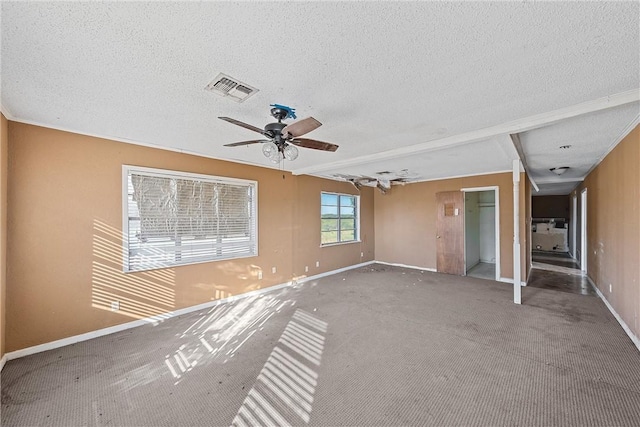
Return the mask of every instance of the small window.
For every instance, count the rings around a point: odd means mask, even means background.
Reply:
[[[321,192],[321,244],[324,245],[347,242],[357,241],[359,238],[359,196],[352,195]]]
[[[125,253],[124,271],[138,271],[211,261],[253,256],[257,256],[257,182],[163,170],[123,166],[124,217]]]

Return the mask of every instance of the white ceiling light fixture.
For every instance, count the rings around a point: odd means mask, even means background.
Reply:
[[[277,158],[279,157],[279,149],[277,145],[273,142],[269,141],[270,142],[265,142],[262,148],[262,153],[263,151],[264,156],[272,160],[272,161]],[[275,163],[279,162],[279,158],[278,160],[273,162]]]
[[[294,146],[289,144],[285,144],[283,151],[284,156],[286,160],[292,161],[296,159],[297,159],[299,153],[298,149]]]
[[[296,160],[299,154],[298,150],[295,146],[285,143],[281,143],[279,144],[272,141],[269,141],[264,143],[262,150],[264,156],[270,159],[274,163],[278,163],[284,159],[291,161]]]
[[[570,169],[570,167],[565,166],[561,167],[554,167],[549,170],[559,176],[563,174],[568,170]]]

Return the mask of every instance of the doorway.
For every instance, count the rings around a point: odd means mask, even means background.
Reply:
[[[531,230],[531,250],[532,268],[541,269],[551,269],[555,272],[558,267],[566,269],[565,273],[572,274],[576,273],[581,268],[576,260],[579,256],[579,247],[575,244],[579,231],[579,224],[577,212],[578,207],[577,197],[568,195],[544,195],[531,197],[532,214],[530,232]]]
[[[499,253],[499,229],[498,208],[499,204],[497,187],[483,187],[463,189],[465,203],[464,230],[465,243],[464,247],[465,257],[465,272],[467,276],[493,280],[500,280]]]

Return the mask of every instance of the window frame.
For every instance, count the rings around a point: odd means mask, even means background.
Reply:
[[[347,244],[356,243],[360,243],[360,195],[327,191],[321,191],[320,198],[320,218],[321,222],[320,233],[320,247],[324,247]],[[338,224],[337,235],[339,239],[338,242],[322,243],[322,211],[323,207],[333,205],[324,205],[322,202],[322,198],[324,194],[329,195],[335,195],[338,199],[338,205],[336,206],[338,214],[337,221]],[[355,202],[354,211],[354,239],[345,241],[341,240],[341,230],[340,228],[342,220],[340,200],[340,196],[353,197]]]
[[[123,273],[133,273],[163,269],[221,261],[255,257],[259,255],[258,185],[257,181],[195,173],[174,170],[144,167],[131,165],[122,165],[122,235]],[[154,177],[182,179],[234,185],[243,185],[252,188],[252,206],[253,218],[250,218],[250,227],[256,231],[253,242],[254,250],[250,255],[234,255],[194,261],[178,262],[157,266],[132,269],[129,257],[130,253],[129,234],[129,177],[130,173]]]

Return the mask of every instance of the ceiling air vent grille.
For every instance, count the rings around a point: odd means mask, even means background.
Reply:
[[[220,73],[217,77],[208,84],[204,89],[231,99],[237,102],[243,102],[259,90],[227,75]]]

